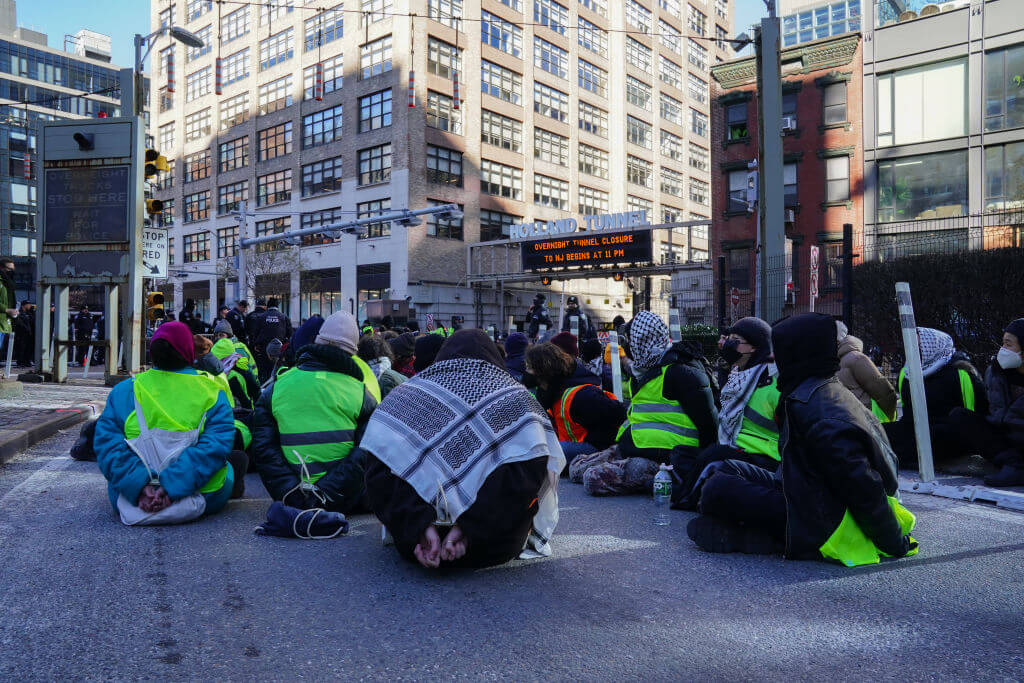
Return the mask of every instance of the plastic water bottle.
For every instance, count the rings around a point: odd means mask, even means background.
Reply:
[[[654,524],[663,526],[670,524],[669,509],[671,500],[672,484],[672,478],[670,472],[670,465],[661,464],[653,483],[653,496],[655,509],[654,518]]]

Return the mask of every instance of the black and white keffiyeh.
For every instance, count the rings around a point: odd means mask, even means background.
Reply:
[[[920,348],[923,376],[927,378],[939,371],[950,361],[955,351],[953,339],[947,333],[931,328],[917,327]]]
[[[500,465],[548,456],[548,477],[538,496],[539,509],[523,556],[551,555],[549,540],[558,521],[557,482],[566,460],[546,412],[531,394],[502,369],[489,362],[471,357],[439,361],[391,391],[371,416],[360,446],[378,458],[437,510],[439,522],[454,522],[474,501],[486,478]]]
[[[741,428],[746,407],[756,389],[762,375],[766,368],[771,372],[775,372],[774,364],[766,363],[761,363],[742,370],[736,368],[732,370],[721,393],[721,401],[722,407],[719,413],[719,444],[736,448],[736,440]]]
[[[671,344],[668,326],[659,316],[649,311],[640,311],[630,324],[628,333],[630,349],[632,353],[635,372],[643,373],[657,366]]]

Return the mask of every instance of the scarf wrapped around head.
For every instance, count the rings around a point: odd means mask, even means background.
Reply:
[[[923,374],[926,378],[934,374],[944,367],[950,360],[955,352],[954,342],[949,334],[932,328],[917,327]]]
[[[485,480],[499,465],[547,457],[548,476],[538,495],[539,508],[523,556],[551,555],[549,540],[558,521],[557,482],[566,461],[548,415],[534,397],[491,358],[492,348],[480,345],[484,341],[495,345],[481,330],[478,336],[470,330],[455,332],[434,363],[390,392],[373,413],[360,444],[416,490],[421,498],[436,508],[438,522],[454,521],[473,504]],[[496,348],[492,352],[500,363]]]
[[[772,332],[772,344],[778,373],[778,386],[783,400],[804,381],[810,378],[825,378],[833,376],[839,367],[837,329],[835,322],[830,316],[819,313],[806,313],[784,319],[774,326]]]
[[[671,345],[668,327],[660,317],[650,311],[642,311],[631,321],[628,336],[633,359],[633,364],[637,371],[644,372],[657,366],[665,353]]]

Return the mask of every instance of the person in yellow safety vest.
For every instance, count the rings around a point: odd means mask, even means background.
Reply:
[[[229,399],[221,385],[192,367],[194,352],[192,335],[187,326],[179,322],[167,322],[159,327],[152,338],[151,349],[154,368],[119,383],[109,394],[105,408],[97,422],[94,443],[99,468],[108,481],[109,499],[125,524],[166,524],[183,522],[222,510],[231,495],[236,475],[231,459],[234,430]]]
[[[576,362],[569,354],[551,342],[530,346],[526,351],[525,364],[528,373],[536,379],[541,389],[537,392],[537,399],[550,416],[568,465],[574,458],[606,449],[615,443],[618,427],[626,417],[625,407],[610,393],[582,378],[575,376]]]
[[[782,466],[778,474],[735,459],[713,464],[714,471],[703,486],[698,506],[701,514],[688,524],[687,534],[701,549],[711,552],[784,553],[787,558],[829,560],[849,566],[878,563],[883,557],[896,558],[916,554],[918,543],[910,535],[916,518],[899,503],[897,463],[879,422],[834,376],[839,365],[836,323],[828,314],[808,313],[785,319],[773,327],[772,338],[780,395]]]
[[[660,317],[648,311],[641,311],[628,325],[628,339],[633,358],[632,400],[627,413],[627,419],[618,432],[617,440],[623,458],[641,457],[661,463],[668,463],[673,448],[684,447],[696,454],[717,440],[718,417],[706,360],[694,346],[684,342],[672,344],[667,325]]]
[[[874,362],[863,351],[863,342],[848,332],[847,326],[842,321],[837,321],[839,340],[840,369],[837,376],[841,383],[878,417],[881,422],[890,422],[895,419],[898,399],[897,393],[888,379],[882,376]]]
[[[728,329],[719,354],[733,367],[722,390],[717,443],[705,449],[694,459],[691,448],[674,449],[671,458],[675,482],[673,488],[673,507],[691,510],[696,508],[704,473],[712,463],[730,459],[741,460],[773,472],[777,469],[780,458],[778,449],[779,431],[775,416],[780,396],[776,381],[777,369],[772,361],[771,328],[767,322],[755,317],[745,317]]]
[[[960,455],[957,425],[948,418],[955,408],[963,408],[984,415],[988,412],[987,394],[983,379],[965,354],[957,352],[952,337],[936,329],[917,327],[924,382],[929,428],[931,434],[933,461],[939,468]],[[899,372],[897,388],[901,398],[903,411],[901,420],[883,425],[902,467],[917,469],[918,464],[912,400],[906,367]]]
[[[211,352],[221,363],[224,375],[227,379],[230,387],[235,407],[252,410],[254,405],[260,394],[260,386],[257,379],[249,370],[242,367],[245,359],[237,350],[230,339],[222,338],[212,345]]]
[[[346,514],[363,509],[365,455],[358,447],[363,430],[378,402],[379,389],[371,370],[355,357],[359,333],[355,318],[347,312],[336,312],[324,320],[313,344],[302,347],[295,366],[279,374],[273,384],[264,390],[255,408],[252,452],[262,481],[273,499],[300,509],[321,508]]]
[[[241,370],[255,373],[256,369],[255,360],[253,354],[244,343],[234,336],[230,323],[226,320],[220,320],[213,329],[213,340],[215,342],[221,339],[228,339],[231,343],[236,353],[240,354],[235,366]]]

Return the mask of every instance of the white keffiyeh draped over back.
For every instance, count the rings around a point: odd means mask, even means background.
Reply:
[[[539,509],[523,557],[552,554],[548,542],[558,521],[557,482],[566,461],[547,414],[534,397],[505,371],[486,361],[472,358],[459,358],[437,362],[390,392],[373,414],[360,444],[416,490],[419,496],[436,507],[439,522],[454,522],[474,501],[486,478],[500,465],[547,456],[548,476],[538,495]]]
[[[752,396],[766,367],[774,374],[774,364],[768,363],[760,363],[743,370],[733,369],[721,393],[721,400],[722,408],[719,412],[719,444],[736,448],[736,440],[741,428],[746,407]]]
[[[923,376],[927,378],[937,372],[949,362],[955,352],[953,339],[947,333],[931,328],[917,327],[920,348]]]
[[[657,366],[671,345],[668,327],[659,316],[649,311],[640,311],[630,324],[628,335],[630,348],[634,361],[635,372],[643,373]]]

